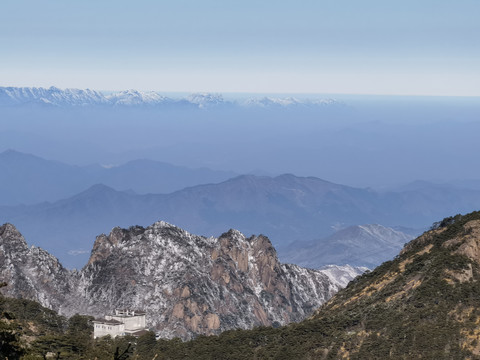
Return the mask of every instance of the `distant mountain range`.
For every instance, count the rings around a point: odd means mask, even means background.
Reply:
[[[275,177],[243,175],[215,184],[197,185],[167,194],[150,194],[140,195],[127,191],[118,191],[104,185],[95,185],[80,193],[60,200],[29,205],[0,207],[0,221],[14,223],[31,241],[53,253],[68,267],[82,267],[87,260],[92,240],[96,234],[109,232],[114,226],[146,225],[160,219],[205,236],[217,236],[226,228],[236,228],[248,235],[262,233],[269,236],[277,248],[296,241],[308,241],[324,237],[348,226],[360,224],[382,224],[386,226],[404,226],[412,228],[426,228],[434,221],[450,213],[466,212],[476,208],[480,202],[480,191],[447,187],[381,193],[368,189],[362,189],[336,184],[313,177],[298,177],[288,174]],[[336,260],[343,264],[356,260],[354,256]],[[23,179],[31,181],[33,177]],[[139,175],[133,171],[132,176]]]
[[[36,156],[11,150],[0,153],[0,205],[10,205],[31,204],[48,201],[54,201],[73,196],[96,184],[104,184],[120,191],[130,190],[138,194],[155,193],[168,193],[195,185],[221,182],[238,175],[232,172],[210,170],[206,168],[192,169],[161,162],[144,159],[135,160],[119,166],[106,166],[94,165],[81,167],[44,159]]]
[[[292,175],[285,175],[273,178],[244,175],[217,184],[199,185],[168,194],[153,194],[141,195],[118,191],[104,185],[96,185],[72,197],[57,201],[25,206],[0,206],[0,220],[17,224],[20,230],[36,244],[54,253],[67,266],[81,267],[85,263],[92,240],[96,234],[107,232],[115,226],[127,226],[131,224],[146,225],[159,218],[205,236],[218,236],[224,229],[237,227],[246,234],[261,233],[267,234],[278,244],[302,238],[310,239],[332,232],[332,225],[342,222],[366,223],[378,212],[369,210],[377,195],[367,190],[355,189],[314,178],[298,178]]]
[[[291,244],[285,249],[279,250],[279,257],[285,262],[298,264],[298,265],[311,268],[319,268],[330,263],[337,264],[348,264],[356,266],[365,266],[372,269],[385,261],[394,257],[402,249],[404,245],[415,237],[420,231],[412,232],[408,234],[391,228],[376,224],[350,226],[327,237],[315,241],[305,242],[298,241]]]
[[[112,106],[119,107],[150,107],[203,109],[215,107],[243,107],[266,108],[278,107],[282,108],[291,107],[310,107],[342,105],[342,103],[333,99],[324,99],[302,100],[291,97],[284,98],[270,97],[252,97],[242,100],[225,100],[221,94],[201,93],[192,94],[186,97],[177,98],[167,97],[153,91],[145,92],[130,90],[108,93],[109,94],[87,89],[61,89],[54,87],[46,88],[24,87],[0,87],[0,106],[21,106],[30,105],[60,107]]]

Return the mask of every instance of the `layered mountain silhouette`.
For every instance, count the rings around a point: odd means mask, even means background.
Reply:
[[[277,247],[297,241],[308,241],[330,235],[339,228],[360,224],[382,224],[386,226],[406,226],[412,228],[422,228],[447,214],[470,211],[480,202],[480,191],[454,188],[425,190],[412,190],[381,193],[368,189],[362,189],[336,184],[313,177],[298,177],[287,174],[275,177],[243,175],[215,184],[198,185],[167,194],[136,194],[129,191],[118,191],[104,185],[95,185],[77,195],[53,202],[47,202],[31,205],[0,207],[0,220],[17,224],[22,232],[36,244],[55,254],[68,267],[82,267],[87,260],[92,241],[96,234],[109,232],[114,226],[128,226],[132,224],[146,226],[160,218],[193,232],[207,236],[217,236],[227,228],[236,228],[248,235],[262,233],[269,236]],[[341,262],[353,260],[346,258]],[[130,176],[135,178],[134,171]]]
[[[205,168],[193,169],[145,159],[134,160],[119,166],[106,166],[94,165],[81,167],[44,159],[30,154],[23,153],[13,150],[8,150],[0,153],[0,205],[8,205],[31,204],[47,201],[55,201],[75,195],[96,184],[104,184],[120,191],[131,190],[139,194],[152,193],[169,193],[190,186],[224,181],[236,175],[234,172],[216,171]]]

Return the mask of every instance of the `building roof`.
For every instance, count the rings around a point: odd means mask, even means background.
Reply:
[[[146,312],[142,310],[128,309],[115,309],[115,312],[111,316],[131,317],[136,316],[141,316],[146,315]]]
[[[98,323],[110,325],[120,325],[124,323],[116,320],[99,319],[95,319],[94,321],[93,319],[93,323]]]

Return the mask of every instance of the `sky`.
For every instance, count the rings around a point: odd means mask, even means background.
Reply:
[[[242,0],[135,0],[89,0],[77,1],[55,0],[1,0],[0,5],[0,86],[31,86],[109,90],[135,89],[168,92],[203,92],[361,94],[480,96],[480,0],[411,0],[397,1],[375,0],[264,0],[260,1]]]

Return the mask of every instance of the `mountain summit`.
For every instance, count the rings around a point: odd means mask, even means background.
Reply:
[[[186,339],[202,334],[216,334],[225,330],[258,326],[277,326],[304,319],[341,288],[346,278],[350,280],[362,271],[351,268],[336,268],[335,272],[307,269],[294,265],[280,263],[270,240],[263,235],[247,237],[235,230],[230,230],[217,238],[196,236],[163,221],[159,221],[148,227],[133,226],[127,229],[114,228],[109,235],[103,234],[97,237],[88,263],[81,271],[68,271],[52,256],[42,249],[27,246],[24,238],[10,223],[0,227],[0,268],[4,281],[10,284],[6,291],[7,295],[35,300],[65,315],[81,313],[99,316],[118,308],[130,308],[146,310],[148,324],[164,337],[180,337]]]

